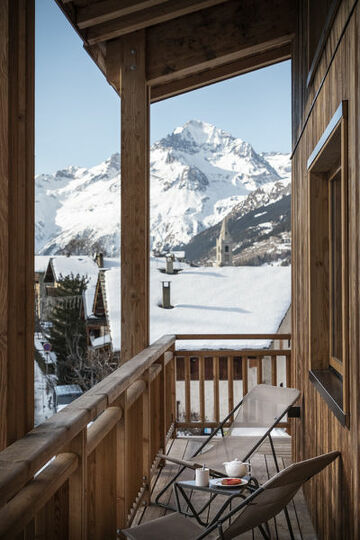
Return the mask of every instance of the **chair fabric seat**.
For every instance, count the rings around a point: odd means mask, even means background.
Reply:
[[[241,406],[237,412],[225,437],[214,437],[200,454],[187,460],[197,465],[205,465],[214,471],[225,474],[223,462],[231,461],[236,458],[242,461],[247,460],[251,455],[256,447],[282,416],[287,409],[298,399],[300,394],[297,389],[272,386],[273,385],[260,384],[253,388],[244,398]],[[258,435],[240,436],[231,433],[237,428],[257,428]]]
[[[195,540],[204,530],[192,519],[185,517],[178,513],[174,513],[143,524],[137,527],[122,530],[122,533],[128,538],[132,540]],[[206,538],[213,540],[219,536],[217,535],[210,535]]]

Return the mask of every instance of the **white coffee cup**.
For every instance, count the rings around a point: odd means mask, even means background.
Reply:
[[[209,484],[209,469],[204,467],[202,468],[197,468],[195,471],[195,482],[196,486],[203,487],[207,487]]]

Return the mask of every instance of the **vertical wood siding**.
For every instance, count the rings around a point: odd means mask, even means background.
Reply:
[[[312,516],[320,538],[359,538],[359,421],[360,411],[359,402],[359,226],[359,87],[359,58],[360,6],[357,5],[351,17],[301,138],[294,153],[293,162],[292,232],[293,238],[293,261],[292,272],[293,302],[292,306],[293,364],[293,384],[303,392],[302,418],[294,423],[293,454],[296,461],[338,448],[342,453],[342,458],[309,483],[305,490]],[[348,268],[349,302],[349,317],[350,429],[341,425],[310,381],[308,374],[311,362],[309,355],[309,254],[308,187],[307,160],[334,113],[342,100],[348,100],[349,112],[348,178],[349,188],[348,228],[349,240],[349,264]],[[310,87],[306,89],[307,61],[305,54],[307,40],[305,9],[300,10],[297,38],[293,50],[293,147],[296,143],[316,93],[326,72],[353,5],[353,0],[343,0],[340,7],[315,77]]]

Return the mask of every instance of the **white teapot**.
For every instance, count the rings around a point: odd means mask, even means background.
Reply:
[[[236,458],[235,460],[228,462],[224,462],[223,464],[225,467],[226,472],[227,476],[232,477],[241,477],[246,475],[248,471],[248,467],[249,463],[245,463],[241,461]]]

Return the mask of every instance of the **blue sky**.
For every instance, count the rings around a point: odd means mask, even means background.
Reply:
[[[82,42],[60,11],[53,0],[36,0],[36,173],[50,172],[72,165],[88,167],[98,164],[120,148],[120,100],[82,47]],[[251,143],[257,151],[290,151],[291,134],[291,78],[290,61],[280,64],[151,105],[151,141],[156,141],[190,119],[197,119],[209,122]]]

